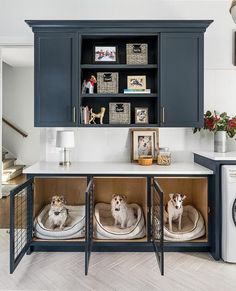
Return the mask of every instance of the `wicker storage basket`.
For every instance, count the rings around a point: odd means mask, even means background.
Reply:
[[[118,92],[118,85],[119,77],[118,72],[98,72],[97,75],[97,93],[110,93],[117,94]]]
[[[136,43],[134,44],[126,44],[126,58],[127,64],[148,64],[148,45],[143,43]]]
[[[130,124],[130,103],[109,103],[109,123],[112,124]]]

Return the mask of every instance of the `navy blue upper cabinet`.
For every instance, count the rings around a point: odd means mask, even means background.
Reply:
[[[35,35],[35,126],[46,127],[112,127],[116,126],[137,127],[201,127],[203,123],[203,106],[204,102],[203,95],[203,81],[204,69],[203,65],[204,49],[204,33],[212,21],[208,20],[86,20],[27,20],[26,22],[32,29]],[[95,85],[94,94],[89,94],[87,89],[81,89],[84,80],[89,80],[92,75],[98,76],[98,72],[118,72],[119,77],[112,94],[100,94],[99,87]],[[130,103],[130,124],[109,124],[109,113],[110,103]],[[144,62],[139,62],[135,64],[127,64],[126,44],[134,44],[145,43],[147,57]],[[94,62],[95,46],[116,46],[116,62],[111,61],[107,63]],[[147,89],[150,89],[150,95],[143,91],[124,93],[128,85],[128,76],[145,76]],[[88,124],[88,110],[92,108],[94,113],[98,113],[102,106],[106,109],[102,125],[96,120],[97,124]],[[139,120],[135,114],[140,107],[148,108],[148,120],[144,122]]]
[[[203,33],[162,33],[160,41],[160,101],[161,111],[160,118],[161,126],[172,127],[203,127],[203,75],[204,71],[203,64]]]
[[[76,78],[77,74],[77,40],[76,33],[62,32],[40,32],[35,34],[35,126],[42,127],[48,127],[52,126],[57,127],[64,126],[71,127],[76,125],[77,105],[77,82]]]

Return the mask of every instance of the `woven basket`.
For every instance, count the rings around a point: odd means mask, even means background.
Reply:
[[[109,123],[112,124],[130,124],[130,103],[109,103]]]
[[[110,93],[117,94],[118,92],[118,81],[119,77],[118,72],[98,72],[97,75],[97,93]]]
[[[152,165],[153,161],[153,158],[149,156],[140,156],[138,160],[139,165],[145,166],[149,166]]]
[[[148,64],[148,45],[143,43],[136,43],[134,44],[126,44],[126,58],[127,64]]]

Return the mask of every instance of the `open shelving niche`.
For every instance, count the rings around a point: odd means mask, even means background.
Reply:
[[[95,113],[99,112],[101,107],[105,107],[106,111],[104,117],[103,124],[81,124],[80,111],[79,109],[79,126],[88,127],[143,127],[149,127],[158,126],[159,122],[159,113],[158,109],[159,105],[158,91],[159,87],[159,81],[158,66],[159,62],[158,43],[158,34],[145,35],[141,33],[142,34],[126,34],[110,35],[106,34],[100,35],[81,35],[81,44],[79,62],[79,107],[86,106],[93,109]],[[94,94],[82,94],[82,86],[83,80],[92,74],[96,76],[98,72],[119,72],[119,90],[117,94],[98,94],[95,86]],[[122,102],[131,104],[131,124],[109,124],[109,102]],[[148,43],[148,64],[132,65],[126,63],[126,43]],[[116,63],[102,64],[94,63],[94,46],[96,45],[117,46],[118,55],[118,62]],[[123,90],[127,88],[127,76],[131,75],[146,75],[146,88],[152,90],[150,94],[133,93],[124,95]],[[135,107],[148,107],[149,120],[148,124],[135,124]]]

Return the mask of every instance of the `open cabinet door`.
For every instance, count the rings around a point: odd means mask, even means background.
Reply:
[[[153,180],[152,199],[152,219],[151,217],[152,223],[152,236],[154,251],[156,255],[157,259],[160,269],[161,275],[164,275],[164,211],[163,202],[164,204],[163,198],[164,194],[163,191],[155,179]]]
[[[88,184],[86,192],[86,221],[85,230],[86,236],[85,255],[85,275],[89,274],[88,273],[89,263],[92,247],[93,241],[93,221],[94,201],[94,193],[93,189],[94,187],[93,182],[93,178],[91,178]]]
[[[23,257],[29,248],[32,240],[33,228],[32,214],[33,212],[33,186],[32,188],[33,181],[33,177],[21,185],[17,187],[10,192],[10,273],[12,274]]]

